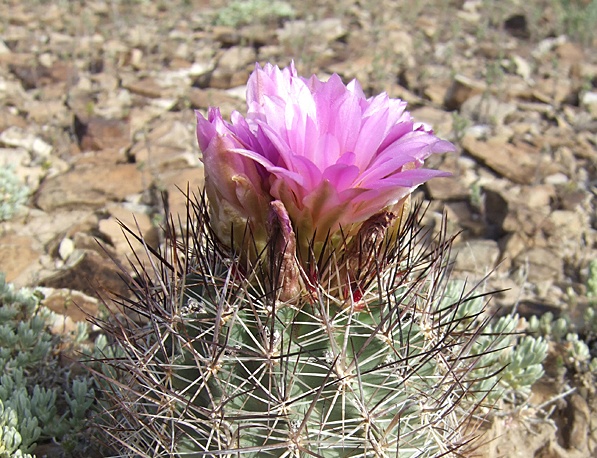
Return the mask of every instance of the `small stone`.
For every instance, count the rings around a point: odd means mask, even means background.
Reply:
[[[160,98],[162,94],[162,88],[157,84],[153,78],[144,78],[132,81],[123,85],[123,87],[127,89],[133,93],[140,95],[144,97],[153,98]]]
[[[179,120],[169,121],[164,120],[131,149],[130,153],[138,164],[143,164],[153,170],[163,172],[164,170],[173,168],[180,169],[187,167],[196,167],[200,165],[199,152],[194,139],[194,132],[190,129],[191,125],[186,124]]]
[[[532,72],[532,68],[530,63],[522,57],[518,55],[513,55],[511,58],[516,70],[516,73],[522,77],[525,81],[529,81],[531,77]]]
[[[581,97],[581,106],[585,108],[591,115],[593,119],[597,119],[597,92],[585,92]]]
[[[466,100],[475,95],[482,94],[486,89],[485,85],[469,78],[463,75],[456,75],[451,85],[447,91],[444,102],[444,105],[447,110],[455,110],[460,108]]]
[[[474,273],[481,277],[485,276],[491,269],[495,267],[500,255],[500,250],[497,242],[493,240],[469,240],[471,241],[461,242],[456,244],[453,249],[457,254],[454,267],[456,271],[464,271]]]
[[[555,239],[557,244],[561,242],[568,242],[579,243],[582,236],[588,226],[581,213],[570,210],[554,210],[549,216],[546,222],[548,236],[549,236]]]
[[[61,242],[59,246],[58,253],[61,259],[65,261],[73,252],[75,248],[75,246],[73,240],[67,237],[65,237]]]
[[[160,178],[162,186],[166,189],[168,197],[168,203],[170,212],[174,217],[175,222],[178,216],[185,219],[187,211],[186,209],[187,199],[185,195],[188,186],[190,194],[200,196],[204,185],[204,176],[202,164],[199,168],[166,171]]]
[[[10,127],[2,132],[0,135],[0,142],[7,146],[18,147],[24,148],[31,153],[38,160],[46,159],[51,153],[53,149],[52,146],[40,138],[28,132],[24,129],[14,126],[16,127]]]
[[[92,167],[75,168],[65,173],[49,178],[42,183],[36,195],[36,204],[43,210],[48,212],[63,209],[100,208],[110,201],[114,200],[118,201],[123,200],[128,196],[142,192],[146,184],[142,173],[135,164],[98,164]]]
[[[20,278],[21,280],[17,286],[24,286],[32,278],[23,278],[29,277],[28,272],[31,272],[31,266],[36,262],[43,252],[42,248],[38,242],[30,236],[13,234],[0,236],[0,249],[1,269],[5,276],[7,282],[15,282]]]
[[[461,115],[468,119],[471,119],[477,122],[497,126],[503,126],[509,116],[517,111],[517,106],[513,103],[502,102],[494,96],[488,95],[478,94],[468,98],[460,107]]]
[[[546,176],[543,182],[549,185],[562,185],[568,183],[570,180],[568,176],[563,173],[559,172]]]
[[[560,63],[570,64],[568,65],[582,63],[586,60],[582,47],[579,44],[569,41],[556,45],[555,52],[558,58],[558,62]]]
[[[109,241],[117,253],[121,254],[128,253],[122,256],[122,261],[124,265],[128,264],[126,259],[129,258],[135,265],[139,266],[138,259],[142,263],[147,260],[147,254],[144,245],[135,239],[130,234],[123,230],[123,225],[128,228],[136,234],[142,234],[146,244],[152,248],[156,248],[159,244],[159,237],[157,228],[153,225],[150,216],[146,213],[130,210],[122,205],[112,204],[107,207],[107,210],[111,216],[108,218],[100,220],[99,225],[99,231],[102,235],[104,239]],[[137,256],[130,256],[131,250]]]
[[[86,119],[76,115],[74,127],[82,150],[87,151],[97,151],[107,149],[114,149],[125,148],[130,145],[130,124],[128,120],[108,119],[97,117],[93,117]]]
[[[94,251],[75,251],[69,258],[68,262],[64,268],[40,280],[39,285],[54,288],[64,288],[79,291],[93,297],[97,297],[103,294],[118,294],[126,297],[130,294],[130,290],[121,277],[121,272],[116,266],[113,261],[104,258]]]
[[[532,184],[536,181],[540,180],[542,173],[549,173],[550,166],[539,167],[542,161],[539,151],[524,143],[506,143],[503,138],[493,137],[485,142],[474,139],[471,135],[466,134],[463,139],[462,144],[463,148],[470,154],[496,172],[516,183],[525,184]]]
[[[552,250],[547,248],[537,247],[526,250],[518,255],[514,261],[514,265],[519,269],[523,269],[526,273],[527,281],[533,283],[550,282],[559,281],[563,273],[563,260]]]
[[[278,30],[278,38],[281,42],[290,43],[299,36],[305,36],[308,32],[315,42],[327,44],[341,38],[346,35],[347,31],[339,17],[329,18],[316,21],[294,20],[285,22],[283,28]]]
[[[256,54],[253,47],[234,46],[224,51],[220,57],[216,67],[212,73],[210,80],[210,86],[214,88],[225,89],[244,84],[248,78],[250,71],[249,65],[256,61]]]
[[[76,323],[85,322],[91,317],[98,317],[99,307],[99,302],[97,298],[90,296],[79,291],[62,288],[56,289],[43,286],[40,290],[44,297],[41,302],[45,307],[62,316],[70,319],[70,324],[68,321],[64,323],[70,327],[66,330],[76,331]],[[66,329],[60,329],[63,333]]]
[[[431,126],[437,136],[444,138],[448,136],[452,133],[453,125],[453,118],[451,114],[439,109],[427,106],[412,110],[411,114],[417,122],[423,122]]]

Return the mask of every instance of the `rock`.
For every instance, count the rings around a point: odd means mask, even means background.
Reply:
[[[548,243],[552,246],[564,249],[565,247],[572,248],[580,245],[584,234],[588,225],[586,220],[580,212],[568,210],[554,210],[548,217],[543,226],[543,230],[548,238]]]
[[[141,107],[134,107],[131,109],[128,117],[130,125],[130,129],[133,138],[136,138],[135,134],[142,130],[147,126],[156,118],[170,111],[176,104],[176,99],[151,99],[150,103]]]
[[[58,250],[58,253],[61,259],[65,261],[74,251],[75,247],[75,245],[72,239],[65,237],[60,243]]]
[[[486,90],[486,86],[482,83],[480,83],[463,75],[456,75],[451,85],[448,89],[444,101],[444,105],[447,110],[455,110],[460,108],[463,104],[466,101],[473,96],[481,94]]]
[[[560,78],[544,78],[536,81],[535,86],[531,92],[532,95],[537,101],[558,106],[564,103],[573,103],[574,96],[571,84],[569,80]]]
[[[87,119],[76,115],[74,122],[74,128],[78,138],[81,149],[85,151],[97,151],[107,149],[118,149],[130,147],[130,125],[128,120],[106,119],[99,117],[92,117]]]
[[[0,148],[0,166],[5,167],[10,167],[16,170],[23,166],[28,166],[31,162],[29,152],[25,149],[21,147],[14,148]]]
[[[469,241],[457,243],[453,248],[454,253],[457,253],[455,259],[454,270],[462,272],[469,272],[476,275],[475,279],[479,279],[483,277],[496,266],[500,255],[500,250],[497,242],[493,240],[469,240]]]
[[[493,137],[486,141],[480,141],[475,139],[466,133],[462,141],[462,145],[465,151],[476,159],[502,176],[516,183],[525,184],[532,184],[541,180],[542,176],[549,173],[549,169],[553,169],[547,163],[547,159],[543,160],[541,154],[535,149],[524,143],[519,142],[515,144],[505,142],[504,138]],[[540,165],[545,164],[545,167],[540,167]]]
[[[17,114],[8,110],[4,110],[0,115],[0,132],[4,131],[10,127],[17,127],[21,129],[25,129],[28,124],[24,117]],[[2,88],[0,87],[0,101],[2,97]],[[2,85],[0,80],[0,86]]]
[[[159,239],[158,230],[153,224],[149,214],[136,211],[132,211],[121,205],[111,204],[105,209],[111,214],[109,218],[100,220],[99,225],[99,232],[114,248],[115,252],[124,254],[121,260],[125,266],[127,264],[126,257],[130,258],[137,265],[136,258],[132,255],[131,250],[140,258],[142,263],[147,258],[144,246],[128,233],[123,230],[122,223],[136,234],[142,234],[147,245],[152,248],[157,248],[159,244]]]
[[[219,107],[224,119],[230,119],[230,113],[235,110],[240,111],[244,110],[246,105],[244,99],[231,95],[228,91],[216,89],[202,89],[192,88],[189,94],[191,105],[195,109],[200,108],[205,110],[210,107]]]
[[[63,288],[58,289],[46,287],[42,287],[40,290],[44,297],[40,303],[57,314],[69,319],[64,322],[66,329],[56,329],[56,333],[72,332],[76,330],[76,324],[82,322],[86,322],[89,317],[99,317],[99,302],[97,298],[83,293],[80,291]]]
[[[427,106],[425,107],[418,108],[411,110],[411,114],[417,122],[424,122],[432,127],[436,135],[442,138],[446,138],[452,133],[453,127],[453,116],[445,111]]]
[[[160,98],[162,95],[162,88],[156,82],[153,78],[148,77],[137,80],[134,80],[123,84],[123,87],[135,94],[150,98]]]
[[[32,89],[59,83],[63,83],[71,86],[75,84],[77,79],[77,72],[75,67],[69,63],[61,61],[57,61],[49,67],[41,65],[20,65],[22,64],[11,65],[11,70],[21,81],[25,89]]]
[[[473,209],[469,203],[465,201],[451,202],[447,201],[445,208],[447,221],[454,225],[455,229],[460,228],[464,231],[466,236],[471,237],[480,237],[485,235],[486,231],[486,226],[478,212]]]
[[[447,178],[435,178],[425,183],[424,187],[428,193],[431,199],[447,201],[454,200],[462,200],[468,198],[470,195],[470,191],[458,178],[449,177]]]
[[[233,46],[222,53],[214,70],[211,75],[210,82],[210,86],[214,88],[225,89],[240,85],[245,84],[252,69],[250,67],[257,60],[254,48],[239,46]]]
[[[39,284],[42,286],[56,288],[62,288],[79,291],[93,297],[102,297],[113,294],[121,295],[126,297],[130,294],[130,290],[121,277],[121,272],[113,261],[104,258],[94,251],[76,250],[70,257],[65,267],[47,277],[40,279]]]
[[[513,55],[511,58],[516,70],[516,73],[522,77],[526,81],[530,81],[532,72],[532,67],[529,61],[518,55]]]
[[[51,213],[46,213],[39,210],[32,210],[28,216],[24,225],[18,229],[19,233],[31,237],[45,247],[49,247],[55,241],[56,246],[64,237],[72,237],[73,234],[80,231],[89,232],[94,231],[97,226],[97,216],[91,211],[87,211],[78,209],[70,211],[55,211]]]
[[[53,150],[52,146],[37,136],[24,129],[14,126],[7,129],[0,133],[0,143],[13,147],[21,147],[27,150],[31,154],[34,161],[39,162],[46,160]]]
[[[495,97],[490,95],[478,94],[468,98],[460,107],[461,115],[468,119],[472,119],[476,122],[496,126],[501,126],[505,124],[508,117],[517,111],[517,106],[513,103],[502,102]]]
[[[557,44],[556,43],[555,52],[558,58],[558,62],[561,64],[563,63],[569,65],[583,63],[586,59],[585,54],[582,48],[578,43],[574,43],[570,41],[565,41]]]
[[[204,184],[204,176],[202,164],[201,167],[192,169],[176,170],[169,171],[163,174],[162,178],[162,184],[167,191],[169,210],[176,220],[179,215],[182,218],[186,217],[186,209],[187,199],[185,195],[187,191],[187,186],[190,195],[196,194],[199,198],[202,192]]]
[[[42,125],[54,124],[61,127],[66,128],[72,125],[72,115],[67,108],[62,100],[58,100],[36,101],[32,100],[27,102],[25,105],[28,115],[27,116],[29,121]]]
[[[519,254],[514,261],[515,268],[521,269],[525,272],[527,281],[533,283],[550,282],[559,281],[563,274],[563,260],[552,249],[538,247],[528,249]]]
[[[328,18],[314,21],[296,20],[285,22],[283,28],[278,30],[278,39],[283,43],[290,43],[300,37],[310,35],[314,42],[320,43],[326,45],[345,36],[347,31],[340,18]]]
[[[43,249],[39,242],[29,236],[12,233],[0,236],[0,260],[1,258],[0,270],[5,274],[7,282],[12,282],[19,286],[27,286],[32,279],[34,272],[33,266],[37,263],[38,258],[43,254]]]
[[[591,115],[593,119],[597,119],[597,91],[589,91],[582,94],[580,102],[581,102],[581,106],[585,108]]]
[[[145,181],[143,174],[135,164],[99,164],[94,167],[83,167],[73,169],[63,174],[52,177],[42,183],[36,195],[36,204],[43,210],[47,212],[59,210],[71,210],[85,208],[100,208],[110,201],[123,201],[127,196],[142,192],[148,184]]]
[[[195,167],[199,166],[199,152],[196,143],[194,131],[192,129],[193,125],[185,124],[178,120],[168,121],[159,124],[131,149],[130,153],[135,159],[136,163],[148,168],[154,173],[160,173],[167,169],[181,169],[187,167]]]

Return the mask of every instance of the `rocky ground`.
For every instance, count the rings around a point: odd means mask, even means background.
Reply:
[[[445,208],[451,232],[458,232],[456,269],[459,275],[478,278],[495,269],[486,288],[503,290],[492,301],[504,314],[516,309],[523,317],[550,311],[580,321],[587,304],[588,263],[597,258],[597,79],[596,2],[544,0],[489,2],[479,0],[423,1],[366,0],[265,2],[245,1],[258,9],[224,8],[234,2],[199,0],[165,2],[137,0],[43,1],[0,0],[0,166],[10,167],[29,188],[29,199],[17,215],[0,224],[0,268],[15,285],[43,286],[47,305],[65,316],[66,326],[85,317],[73,301],[92,314],[97,313],[96,285],[125,292],[116,267],[96,241],[100,240],[112,255],[124,261],[131,251],[117,221],[139,226],[151,244],[160,245],[159,225],[166,211],[184,213],[185,198],[177,188],[197,189],[202,183],[202,167],[195,138],[193,109],[220,106],[224,115],[244,108],[244,85],[256,61],[287,65],[292,58],[302,75],[338,73],[346,82],[356,77],[370,95],[382,91],[408,101],[412,114],[458,145],[458,153],[432,159],[431,166],[454,172],[454,178],[432,180],[419,194],[431,202],[429,221],[437,220]],[[553,405],[554,413],[546,422],[529,407],[505,417],[495,428],[501,436],[482,452],[487,456],[584,457],[597,452],[597,417],[592,383]],[[556,390],[550,384],[538,398],[545,402],[571,384],[561,382]],[[168,197],[166,209],[160,196],[165,191]]]

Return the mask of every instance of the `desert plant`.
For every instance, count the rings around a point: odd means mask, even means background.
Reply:
[[[52,439],[58,442],[79,441],[83,436],[79,434],[84,430],[86,418],[95,396],[89,377],[75,376],[70,365],[62,366],[59,359],[66,351],[70,351],[82,341],[86,331],[85,326],[80,327],[77,334],[72,336],[55,336],[48,329],[56,317],[51,311],[40,305],[38,294],[27,289],[15,290],[0,273],[0,365],[2,372],[0,379],[0,458],[30,456],[38,443]]]
[[[156,269],[138,273],[134,299],[120,298],[127,314],[116,315],[108,322],[98,323],[113,340],[111,345],[105,345],[103,384],[107,407],[103,427],[122,456],[312,456],[335,457],[370,456],[437,456],[473,447],[474,434],[499,400],[514,401],[529,394],[531,385],[541,376],[547,345],[541,338],[524,337],[514,334],[517,317],[506,317],[492,323],[485,311],[485,294],[473,294],[463,281],[448,281],[447,260],[451,240],[440,237],[426,246],[419,241],[426,231],[418,225],[419,206],[395,238],[401,243],[384,246],[387,265],[373,274],[358,307],[352,295],[340,301],[325,287],[333,282],[320,282],[310,294],[292,305],[275,300],[279,273],[265,267],[272,261],[264,259],[249,267],[220,244],[211,232],[204,200],[189,202],[192,216],[185,227],[168,226],[167,254],[154,253]],[[328,279],[343,266],[338,259],[321,266],[320,275]],[[182,241],[174,239],[175,233],[186,234]]]
[[[13,168],[9,167],[0,167],[0,222],[7,220],[13,217],[25,202],[28,196],[29,192],[28,188],[23,184],[15,173]]]
[[[581,1],[575,0],[552,0],[557,23],[560,33],[564,33],[585,45],[590,46],[595,36],[595,25],[597,22],[597,0],[591,0]]]
[[[382,456],[423,457],[463,453],[475,447],[475,434],[503,390],[524,394],[541,373],[546,344],[540,339],[522,339],[513,350],[516,317],[507,317],[490,326],[483,294],[461,282],[448,282],[451,240],[444,226],[435,234],[421,224],[421,204],[408,213],[410,194],[418,184],[441,173],[420,168],[425,157],[453,147],[412,122],[402,103],[383,96],[367,100],[354,82],[346,88],[336,75],[327,83],[299,80],[292,67],[282,72],[271,66],[258,70],[249,84],[249,108],[264,111],[226,124],[215,109],[199,120],[198,135],[206,166],[206,192],[199,197],[189,196],[187,215],[176,225],[172,217],[165,228],[166,244],[160,252],[147,246],[148,266],[129,277],[132,297],[117,297],[125,312],[95,322],[110,337],[98,376],[104,387],[103,429],[121,456],[374,457]],[[362,109],[371,119],[364,121],[362,130],[372,129],[378,116],[387,123],[386,139],[366,136],[353,150],[371,157],[379,153],[365,147],[365,138],[380,148],[382,158],[359,176],[354,153],[341,154],[344,144],[335,150],[339,158],[311,156],[297,159],[302,140],[293,143],[295,164],[288,152],[277,156],[267,138],[275,138],[277,151],[292,136],[273,133],[292,124],[300,138],[302,129],[328,128],[345,141],[358,143],[343,123],[322,122],[313,112],[310,124],[301,117],[302,103],[311,106],[305,89],[326,98],[342,95],[338,109],[355,125],[361,126]],[[290,97],[295,125],[269,110],[282,106],[261,101],[282,88],[298,91],[300,97]],[[378,190],[369,200],[358,198],[365,184]],[[329,152],[335,145],[330,132],[325,143],[310,146]],[[383,162],[383,148],[391,148],[395,162]],[[323,113],[335,117],[335,111],[322,104]],[[143,237],[126,228],[130,236],[143,243]],[[326,180],[315,180],[320,166],[324,175]],[[253,120],[263,129],[250,130]]]
[[[288,3],[283,1],[253,0],[234,0],[225,7],[217,11],[215,19],[215,24],[237,27],[243,25],[265,23],[272,20],[276,22],[282,19],[292,18],[295,14],[294,8]]]

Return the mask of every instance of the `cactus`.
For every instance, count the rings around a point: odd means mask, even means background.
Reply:
[[[540,375],[545,348],[531,349],[531,355],[510,350],[513,318],[489,326],[482,295],[468,291],[464,282],[448,281],[450,241],[442,230],[429,244],[422,241],[425,234],[419,223],[421,213],[419,205],[394,237],[388,237],[382,248],[384,262],[361,274],[359,294],[338,294],[351,285],[329,288],[338,272],[344,271],[349,259],[318,259],[318,279],[299,300],[284,302],[276,299],[280,279],[273,250],[266,250],[254,265],[223,247],[211,233],[206,201],[190,200],[186,224],[175,227],[171,220],[166,230],[166,247],[163,253],[146,248],[153,258],[152,267],[131,278],[135,298],[119,298],[126,312],[96,323],[113,339],[103,360],[106,370],[98,375],[103,381],[106,410],[102,427],[121,456],[235,456],[257,457],[316,456],[328,458],[393,456],[422,457],[462,453],[474,447],[475,432],[496,401],[497,387],[508,363],[512,366],[512,380],[504,385],[513,391],[526,390]],[[142,237],[127,229],[130,235],[142,241]]]
[[[367,98],[356,80],[345,86],[337,74],[324,81],[301,78],[293,64],[286,68],[256,65],[247,85],[247,116],[233,113],[228,123],[213,106],[205,117],[198,112],[197,137],[205,166],[205,186],[202,198],[189,198],[186,219],[177,226],[169,219],[163,251],[152,250],[139,234],[124,228],[147,248],[145,267],[130,277],[133,296],[116,298],[125,310],[105,321],[95,321],[113,341],[98,347],[106,350],[98,375],[104,385],[104,430],[120,456],[341,457],[428,457],[466,454],[476,447],[476,432],[502,393],[528,395],[528,386],[541,376],[546,347],[542,340],[524,340],[512,351],[515,316],[492,323],[484,310],[484,295],[462,283],[449,282],[450,239],[444,222],[436,235],[422,227],[420,203],[409,215],[412,193],[421,183],[447,173],[422,167],[429,156],[456,150],[453,145],[436,137],[430,127],[413,121],[405,102],[383,95]]]

